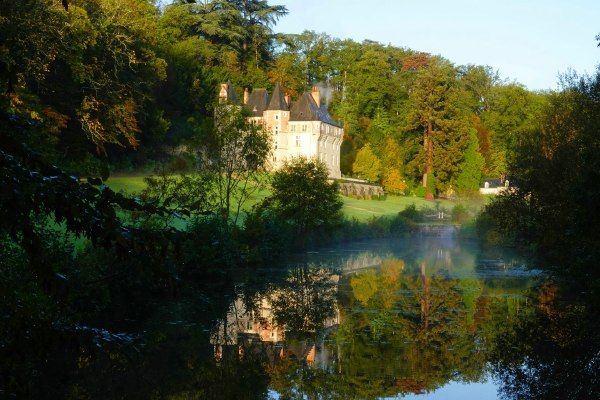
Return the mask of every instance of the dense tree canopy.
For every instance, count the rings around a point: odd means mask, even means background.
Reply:
[[[281,86],[286,93],[294,97],[318,82],[332,115],[344,124],[345,136],[340,160],[343,174],[358,174],[352,168],[359,150],[367,144],[382,163],[382,171],[375,180],[382,181],[392,170],[405,181],[407,194],[425,184],[433,195],[466,186],[457,182],[464,165],[480,169],[481,176],[496,177],[508,173],[512,151],[531,126],[543,104],[544,95],[530,92],[518,84],[504,82],[490,66],[456,66],[441,57],[371,41],[357,42],[333,38],[324,33],[274,34],[272,28],[288,9],[262,0],[226,1],[174,1],[159,9],[147,0],[110,1],[72,0],[66,5],[58,0],[48,2],[7,0],[1,11],[0,32],[7,40],[1,44],[0,75],[3,109],[31,116],[44,125],[44,134],[30,138],[29,144],[53,157],[54,162],[76,173],[96,172],[107,161],[118,169],[138,169],[168,161],[174,149],[206,135],[212,125],[214,93],[219,82],[231,80],[236,89]],[[474,150],[471,129],[477,130],[477,152],[484,158],[484,164],[467,162],[465,152],[470,145]],[[474,170],[469,188],[474,186],[479,174]]]
[[[541,117],[526,134],[521,136],[516,144],[511,166],[519,178],[518,188],[489,206],[486,213],[495,220],[497,230],[503,234],[515,234],[519,243],[533,247],[546,264],[554,266],[569,266],[568,271],[583,269],[584,273],[597,276],[598,268],[590,268],[590,263],[597,259],[599,246],[597,202],[600,197],[599,175],[600,147],[597,121],[600,116],[600,70],[592,76],[567,75],[563,78],[564,88],[561,92],[549,95]]]

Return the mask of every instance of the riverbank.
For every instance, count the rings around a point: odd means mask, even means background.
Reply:
[[[422,197],[386,195],[384,199],[357,199],[345,196],[340,196],[344,202],[342,212],[346,218],[366,222],[373,217],[393,217],[399,212],[414,204],[418,210],[429,210],[431,215],[438,214],[442,216],[441,220],[447,220],[456,206],[462,206],[472,219],[489,200],[489,198],[480,196],[455,200],[443,199],[437,199],[433,201],[426,200]],[[117,192],[123,192],[130,195],[137,195],[147,187],[144,181],[145,176],[137,175],[119,175],[112,176],[105,182],[108,187]],[[243,210],[247,211],[270,194],[269,189],[261,189],[250,197],[248,201]]]

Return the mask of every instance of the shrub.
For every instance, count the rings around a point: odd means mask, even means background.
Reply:
[[[392,219],[390,227],[390,233],[396,235],[406,233],[411,231],[415,229],[415,221],[399,215]]]
[[[270,210],[266,210],[256,206],[246,217],[241,234],[241,241],[249,263],[253,263],[270,260],[276,258],[287,250],[293,245],[291,226],[279,219],[275,213]]]
[[[418,186],[413,190],[413,194],[417,197],[419,197],[424,198],[426,193],[426,188],[423,186]]]
[[[408,186],[403,178],[400,173],[398,169],[394,168],[390,168],[384,175],[382,185],[386,192],[389,193],[403,195],[405,194]]]
[[[417,210],[416,206],[413,202],[412,204],[408,206],[403,210],[398,213],[398,217],[400,217],[406,219],[410,221],[415,222],[422,218],[423,214],[421,211]]]
[[[338,225],[342,218],[341,210],[343,203],[338,193],[337,183],[330,184],[327,179],[328,173],[326,165],[318,159],[310,159],[299,157],[287,161],[282,168],[274,174],[272,182],[272,194],[262,202],[261,207],[271,210],[280,220],[284,221],[292,226],[299,241],[305,241],[308,235],[320,232],[329,232]]]
[[[469,218],[470,217],[469,213],[467,209],[464,205],[460,204],[456,204],[452,209],[451,217],[451,221],[454,223],[462,224],[466,222]]]
[[[184,268],[183,272],[188,275],[195,276],[201,276],[205,274],[223,273],[227,268],[232,267],[238,264],[240,259],[239,244],[236,240],[239,235],[239,230],[235,225],[231,225],[219,215],[212,215],[200,216],[192,219],[188,225],[187,236],[182,245]]]

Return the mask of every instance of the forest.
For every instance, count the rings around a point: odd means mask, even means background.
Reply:
[[[389,193],[423,195],[423,175],[428,172],[430,192],[436,195],[476,192],[482,177],[497,177],[510,173],[508,163],[516,145],[530,128],[548,96],[530,91],[518,83],[505,81],[491,66],[456,65],[441,56],[369,41],[358,42],[333,38],[324,33],[306,31],[298,35],[273,33],[273,27],[287,11],[284,5],[270,5],[265,1],[240,1],[176,2],[159,8],[148,1],[68,1],[68,12],[59,1],[4,2],[2,76],[3,110],[32,125],[27,145],[70,174],[99,176],[107,166],[115,173],[152,172],[157,166],[172,163],[183,169],[191,167],[183,148],[206,135],[211,129],[216,92],[220,82],[231,81],[240,94],[244,88],[273,88],[278,82],[286,94],[295,97],[315,84],[323,87],[332,117],[342,123],[346,132],[341,155],[342,174],[381,183]]]

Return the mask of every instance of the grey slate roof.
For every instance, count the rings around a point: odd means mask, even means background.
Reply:
[[[335,126],[339,127],[338,123],[334,121],[329,113],[325,104],[318,106],[310,93],[303,93],[297,101],[293,103],[290,109],[290,121],[320,121]]]
[[[508,181],[508,185],[512,187],[514,187],[518,185],[518,179],[516,176],[508,175],[503,178],[487,178],[483,179],[483,182],[484,188],[486,183],[488,184],[488,188],[496,188],[503,187],[506,185],[506,181]]]
[[[279,110],[288,111],[289,109],[282,92],[279,84],[276,85],[271,96],[271,99],[268,106],[267,110]]]
[[[252,114],[252,116],[257,117],[263,117],[263,111],[267,109],[267,105],[269,104],[269,96],[267,90],[263,88],[256,88],[258,89],[253,89],[249,96],[247,104],[245,106]]]

